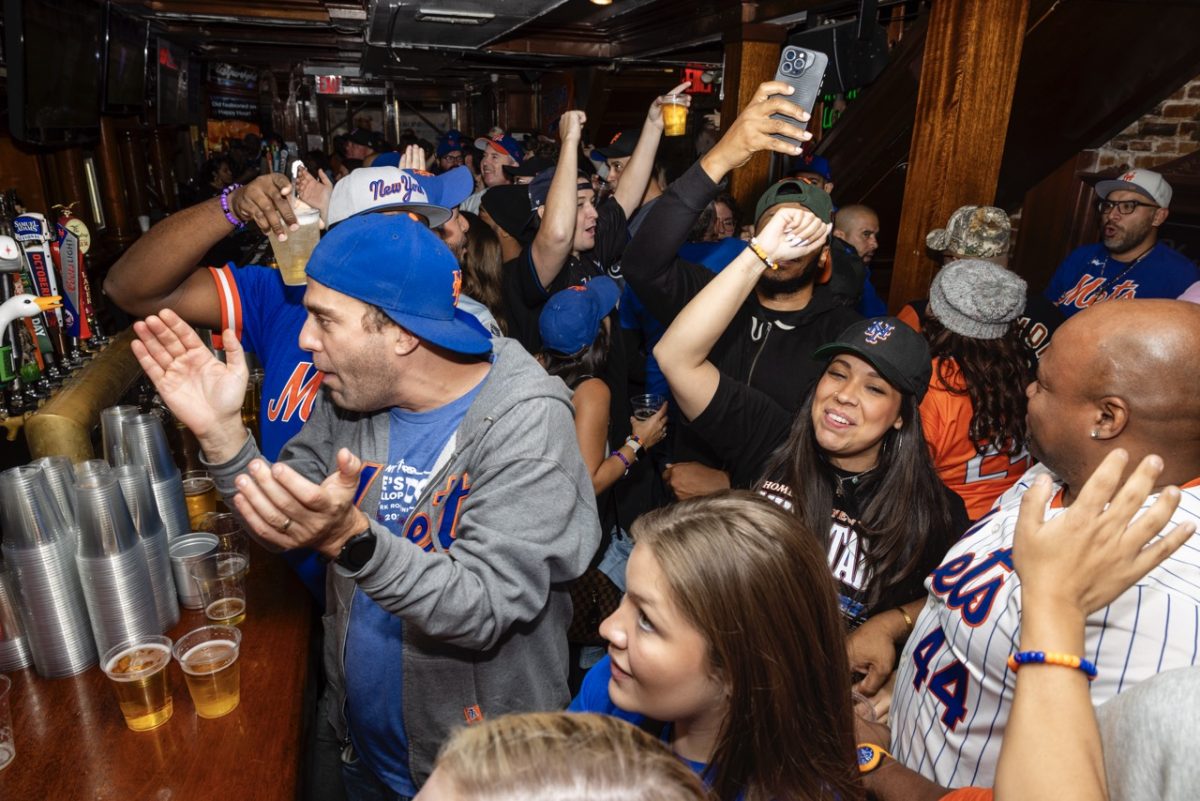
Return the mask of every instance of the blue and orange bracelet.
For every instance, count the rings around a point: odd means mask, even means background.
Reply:
[[[1086,675],[1089,681],[1095,680],[1098,674],[1095,664],[1088,660],[1074,655],[1054,652],[1036,651],[1022,651],[1010,655],[1008,659],[1008,667],[1016,673],[1023,664],[1043,664],[1060,666],[1078,669]]]

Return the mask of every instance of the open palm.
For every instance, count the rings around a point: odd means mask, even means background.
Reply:
[[[225,426],[241,426],[240,413],[248,380],[248,375],[243,352],[232,332],[226,332],[224,338],[227,363],[222,363],[208,350],[193,329],[173,312],[165,310],[158,316],[153,315],[134,325],[138,339],[132,346],[135,356],[173,414],[200,438]]]

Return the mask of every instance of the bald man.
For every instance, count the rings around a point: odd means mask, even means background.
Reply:
[[[878,247],[879,220],[876,213],[870,208],[864,205],[849,205],[838,209],[835,213],[833,223],[833,236],[845,242],[855,249],[864,263],[869,265]]]
[[[889,625],[896,642],[907,639],[898,667],[891,709],[891,740],[897,760],[941,787],[991,786],[1017,678],[1005,661],[1016,650],[1062,650],[1061,644],[1021,641],[1020,586],[1010,561],[1014,527],[1023,492],[1040,476],[1048,475],[1056,490],[1047,517],[1058,515],[1107,454],[1120,447],[1129,453],[1127,476],[1145,455],[1158,454],[1165,463],[1158,488],[1179,485],[1182,497],[1172,523],[1200,520],[1200,395],[1194,390],[1200,369],[1200,307],[1175,300],[1132,300],[1118,304],[1097,304],[1070,318],[1056,333],[1027,392],[1031,452],[1040,460],[950,552],[925,583],[929,593],[910,633],[903,615],[891,611],[870,620],[854,634],[850,656],[857,669],[872,671],[865,682],[877,687],[891,666],[867,665],[861,659]],[[1200,635],[1200,535],[1192,540],[1108,606],[1087,618],[1082,657],[1095,662],[1099,676],[1090,684],[1091,700],[1098,705],[1160,672],[1197,664]],[[893,797],[907,773],[897,770],[868,780],[883,798]],[[904,609],[910,618],[916,614],[918,602]],[[904,797],[920,797],[909,788]]]
[[[836,294],[846,297],[859,313],[866,317],[884,316],[888,313],[886,305],[878,295],[870,279],[870,263],[878,247],[879,222],[876,213],[866,205],[849,205],[838,209],[834,214],[832,235],[842,247],[832,247],[833,265],[833,275],[829,285]]]

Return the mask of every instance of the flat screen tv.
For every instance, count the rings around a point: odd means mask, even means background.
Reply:
[[[189,83],[191,75],[188,52],[184,49],[162,38],[157,38],[157,79],[158,125],[182,125],[189,123]]]
[[[146,22],[126,15],[109,2],[107,13],[104,70],[104,91],[103,112],[117,114],[130,114],[143,112],[146,96],[146,54],[148,43],[148,27]]]
[[[94,139],[98,133],[100,112],[102,39],[104,31],[104,7],[90,0],[4,0],[5,47],[8,77],[9,123],[14,138],[37,144],[62,144]]]

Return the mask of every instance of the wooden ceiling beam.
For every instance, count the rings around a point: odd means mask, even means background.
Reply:
[[[289,0],[285,3],[260,0],[186,0],[182,2],[163,0],[152,0],[148,6],[152,13],[222,16],[250,19],[273,19],[299,21],[330,22],[324,3],[319,0]]]

